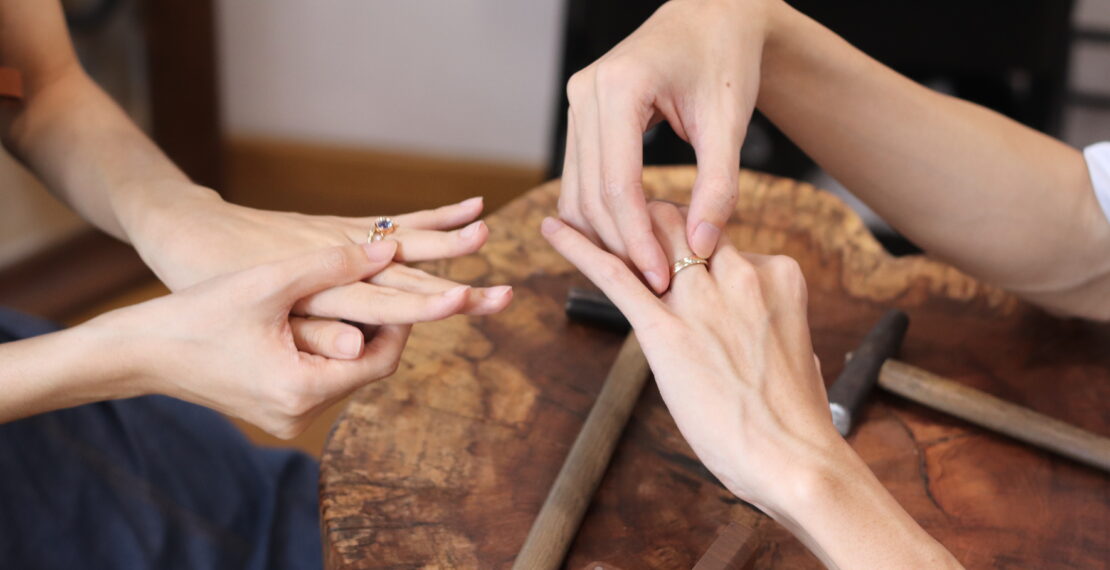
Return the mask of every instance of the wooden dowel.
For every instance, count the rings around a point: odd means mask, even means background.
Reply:
[[[603,475],[650,372],[648,365],[634,334],[629,334],[608,374],[603,386],[564,463],[512,567],[518,570],[542,570],[560,567]]]
[[[1110,438],[1103,437],[996,397],[897,360],[888,359],[882,368],[878,382],[882,388],[930,408],[936,409],[989,429],[1103,470],[1110,471]]]

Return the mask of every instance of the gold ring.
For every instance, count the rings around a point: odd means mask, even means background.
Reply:
[[[396,231],[397,225],[393,222],[391,218],[382,216],[378,218],[372,226],[367,239],[368,242],[374,242],[379,241]]]
[[[708,261],[707,259],[695,256],[688,256],[678,260],[672,265],[671,274],[672,279],[681,271],[689,267],[696,265],[705,265],[708,269]]]

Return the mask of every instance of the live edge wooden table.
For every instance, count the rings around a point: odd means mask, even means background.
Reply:
[[[559,186],[556,180],[531,191],[488,218],[492,237],[479,255],[431,264],[430,270],[465,283],[514,285],[516,299],[501,315],[454,319],[415,327],[397,374],[358,392],[335,425],[322,457],[320,493],[325,560],[328,568],[509,568],[595,397],[622,340],[620,335],[567,321],[562,310],[567,288],[589,283],[544,242],[537,229],[543,216],[554,213]],[[726,232],[740,250],[791,255],[799,261],[809,285],[809,314],[814,345],[829,383],[839,373],[844,358],[887,307],[901,307],[912,319],[900,359],[1105,436],[1110,433],[1110,327],[1051,317],[946,265],[920,256],[894,258],[886,254],[849,209],[833,196],[803,183],[745,171],[740,178],[740,200]],[[887,394],[876,393],[849,441],[911,515],[970,568],[1105,568],[1110,556],[1110,479],[1101,472],[1017,443]],[[595,560],[625,568],[690,568],[729,521],[754,522],[754,511],[724,490],[705,472],[676,429],[653,384],[648,383],[568,556],[567,567],[576,570]],[[821,564],[782,528],[768,521],[756,568],[817,568]],[[696,174],[692,167],[648,168],[643,182],[650,196],[686,202]]]

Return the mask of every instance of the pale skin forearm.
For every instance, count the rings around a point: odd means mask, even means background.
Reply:
[[[829,441],[817,454],[809,447],[803,455],[794,455],[782,461],[779,509],[769,509],[771,516],[788,529],[830,568],[961,568],[959,562],[940,544],[919,526],[881,484],[867,466],[844,441],[831,433]]]
[[[1082,316],[1110,319],[1110,304],[1102,302],[1110,288],[1110,226],[1098,207],[1083,157],[1078,151],[989,110],[927,89],[884,67],[814,21],[776,1],[764,51],[758,107],[811,157],[900,231],[928,251],[980,279],[1008,289],[1049,308]]]
[[[0,400],[0,424],[45,412],[93,402],[138,395],[142,392],[138,387],[135,366],[126,346],[112,346],[113,335],[108,331],[98,329],[100,321],[92,321],[81,326],[33,338],[0,345],[0,387],[5,395]]]
[[[83,71],[73,52],[58,3],[1,0],[0,9],[3,32],[0,36],[0,65],[12,66],[22,72],[26,93],[23,105],[5,113],[3,129],[4,146],[34,172],[51,192],[98,228],[141,249],[145,238],[168,225],[161,219],[174,203],[187,199],[217,199],[216,193],[193,184]]]

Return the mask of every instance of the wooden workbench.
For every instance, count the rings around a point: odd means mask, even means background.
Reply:
[[[504,313],[416,326],[397,375],[360,391],[338,421],[323,453],[320,488],[323,536],[327,568],[508,568],[520,547],[621,343],[621,336],[567,322],[562,309],[568,287],[588,283],[538,235],[540,220],[555,211],[558,181],[534,189],[487,219],[492,236],[480,255],[430,264],[432,271],[466,283],[515,285],[515,301]],[[806,184],[743,171],[739,204],[727,232],[741,250],[792,255],[800,262],[808,282],[813,343],[829,382],[841,371],[843,359],[887,307],[898,306],[910,314],[911,322],[901,359],[1101,434],[1110,435],[1110,327],[1052,318],[945,265],[920,257],[893,258],[885,254],[855,215],[837,199]],[[1110,558],[1110,479],[1100,472],[1005,439],[886,394],[877,394],[849,441],[909,512],[968,567],[1101,568]],[[753,522],[757,516],[709,477],[681,438],[653,385],[648,385],[567,560],[570,569],[598,559],[623,568],[690,568],[727,521]],[[783,529],[769,522],[756,568],[807,568],[821,565]],[[647,169],[645,188],[654,197],[686,202],[696,173],[689,167]]]

